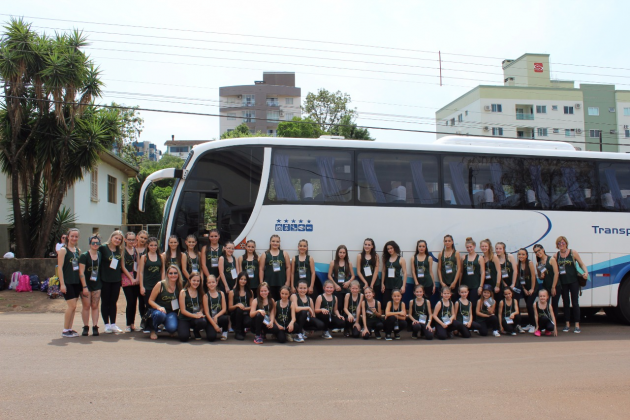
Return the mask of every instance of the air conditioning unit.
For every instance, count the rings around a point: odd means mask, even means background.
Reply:
[[[624,125],[623,128],[625,129],[629,129],[630,127],[629,125]]]
[[[280,110],[279,115],[282,119],[284,116],[284,112],[282,111],[281,112]]]
[[[582,134],[582,129],[579,128],[575,130],[576,132],[576,134]]]
[[[484,126],[483,129],[483,131],[489,131],[489,127],[488,126]]]
[[[484,107],[484,111],[491,111],[491,109],[492,109],[490,105],[485,105]]]
[[[575,106],[576,109],[580,109],[581,108],[581,104],[580,103],[576,103]]]
[[[238,99],[242,99],[242,95],[238,95],[237,97]]]
[[[610,130],[610,134],[616,134],[616,130]]]

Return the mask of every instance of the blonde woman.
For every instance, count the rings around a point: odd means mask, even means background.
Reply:
[[[100,246],[99,251],[102,258],[100,269],[102,283],[101,300],[101,312],[105,328],[104,333],[114,333],[118,334],[124,332],[116,325],[117,303],[120,293],[122,277],[122,251],[123,233],[117,229],[111,234],[107,243]]]

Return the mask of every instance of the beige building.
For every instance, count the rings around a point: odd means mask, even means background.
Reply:
[[[480,85],[436,111],[436,129],[438,138],[447,135],[461,134],[562,141],[568,142],[581,150],[598,150],[618,152],[630,152],[630,100],[630,91],[616,91],[614,85],[582,84],[576,89],[574,81],[552,80],[550,76],[549,54],[525,54],[515,60],[504,60],[502,64],[504,76],[504,86]]]
[[[205,143],[207,141],[187,140],[175,140],[175,136],[173,134],[172,140],[164,142],[167,149],[166,153],[175,156],[186,159],[189,153],[193,147],[199,144]]]
[[[227,86],[220,88],[220,135],[233,129],[242,123],[246,123],[252,132],[260,132],[275,136],[279,122],[289,121],[294,117],[301,117],[301,88],[295,86],[295,72],[263,72],[263,81],[257,81],[252,85]]]

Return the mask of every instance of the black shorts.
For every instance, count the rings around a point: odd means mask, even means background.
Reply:
[[[69,300],[73,299],[80,298],[83,288],[83,287],[80,283],[78,284],[66,284],[66,293],[63,295],[65,300]]]

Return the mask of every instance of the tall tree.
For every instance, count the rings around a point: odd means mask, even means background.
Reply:
[[[309,92],[306,97],[302,109],[307,116],[318,123],[322,132],[331,132],[332,128],[341,121],[344,116],[354,116],[357,110],[349,108],[351,98],[349,94],[338,91],[334,93],[322,88],[318,90],[317,94]]]
[[[339,125],[333,127],[330,134],[335,135],[342,136],[346,139],[363,140],[374,140],[370,135],[368,128],[359,128],[351,115],[346,115],[340,120]]]
[[[292,121],[282,122],[278,124],[277,133],[278,137],[308,138],[317,138],[324,134],[317,122],[310,118],[293,117]]]

